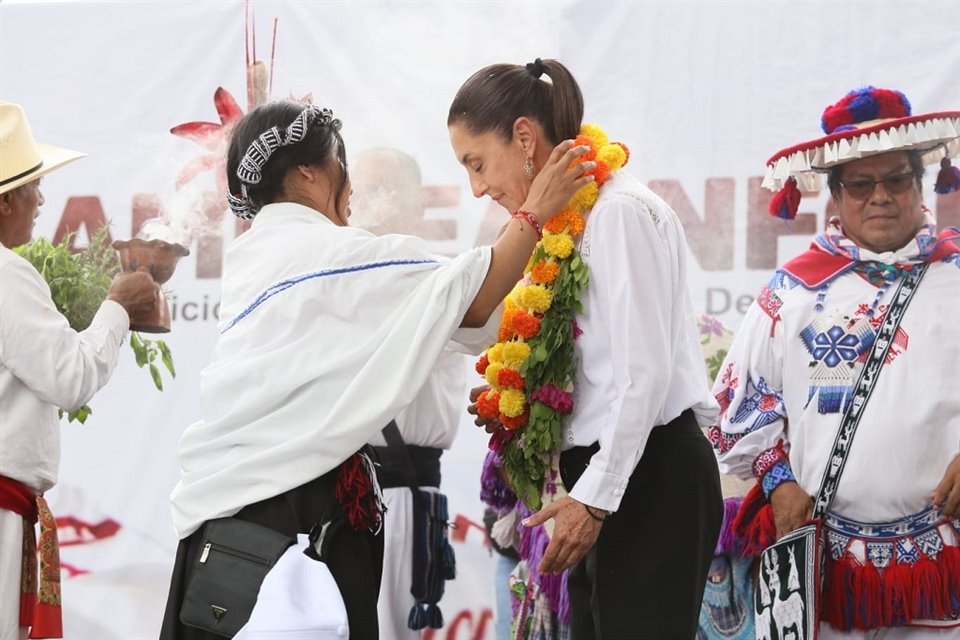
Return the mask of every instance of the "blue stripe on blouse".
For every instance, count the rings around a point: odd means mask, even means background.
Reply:
[[[437,260],[427,259],[417,260],[396,260],[377,262],[349,267],[325,270],[302,275],[279,282],[271,286],[235,318],[221,331],[221,335],[225,333],[247,316],[268,299],[300,283],[314,279],[388,267],[424,264],[438,264]]]

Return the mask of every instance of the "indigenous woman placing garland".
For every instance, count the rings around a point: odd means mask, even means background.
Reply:
[[[541,509],[523,522],[529,528],[553,519],[553,535],[537,568],[543,574],[558,574],[571,567],[568,583],[572,638],[694,638],[705,581],[722,519],[722,503],[717,464],[700,427],[710,425],[718,409],[709,392],[686,281],[687,250],[683,230],[673,210],[637,180],[621,170],[630,153],[595,125],[582,125],[583,94],[569,71],[558,60],[538,60],[526,65],[496,64],[479,70],[462,85],[449,110],[448,123],[453,150],[468,173],[475,197],[486,195],[500,203],[540,239],[522,279],[506,300],[498,342],[489,348],[477,365],[492,387],[475,400],[480,422],[497,425],[490,446],[501,454],[501,465],[513,490],[530,509]],[[589,172],[596,178],[573,197],[562,212],[541,228],[522,205],[558,139],[573,138],[591,149],[582,158],[597,163]],[[556,457],[566,496],[552,494],[551,467]],[[543,506],[541,492],[553,501]]]
[[[528,224],[546,224],[580,187],[592,181],[592,163],[573,164],[586,149],[567,139],[544,156],[546,166],[525,196],[523,208],[532,212],[527,220],[513,222],[492,247],[477,248],[448,261],[430,254],[422,240],[402,235],[377,236],[348,226],[350,185],[340,124],[327,109],[282,101],[255,108],[235,126],[227,161],[230,207],[238,217],[253,220],[251,228],[227,248],[222,286],[220,334],[211,363],[202,373],[203,419],[185,429],[180,445],[181,478],[172,495],[174,525],[181,536],[161,638],[212,639],[218,635],[181,623],[180,612],[195,560],[199,557],[207,521],[228,516],[269,527],[289,536],[309,532],[316,523],[324,525],[327,562],[346,606],[351,638],[377,638],[377,604],[383,548],[379,491],[362,448],[417,394],[450,338],[470,347],[471,338],[457,327],[482,327],[521,274],[536,241]]]

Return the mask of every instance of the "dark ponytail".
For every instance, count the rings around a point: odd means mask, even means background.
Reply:
[[[578,84],[568,69],[556,59],[538,59],[526,65],[496,64],[488,66],[474,73],[460,88],[450,107],[447,125],[461,124],[474,134],[480,134],[493,130],[504,140],[511,139],[513,124],[518,117],[524,116],[540,123],[553,144],[577,136],[583,119],[583,98]],[[544,74],[549,80],[543,79]]]

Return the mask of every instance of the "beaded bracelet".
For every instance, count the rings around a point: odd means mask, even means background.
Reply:
[[[536,232],[539,239],[542,239],[542,229],[540,224],[534,215],[528,211],[518,209],[510,215],[515,218],[526,220]],[[522,223],[521,228],[522,230]]]
[[[601,517],[595,514],[593,510],[589,505],[583,504],[586,511],[594,520],[601,522],[605,521],[605,517]]]

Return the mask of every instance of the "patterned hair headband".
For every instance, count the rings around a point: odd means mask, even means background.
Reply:
[[[332,126],[339,129],[340,122],[334,118],[331,109],[310,105],[304,109],[282,133],[275,125],[263,133],[249,145],[236,170],[236,175],[241,184],[240,195],[227,193],[228,204],[235,215],[244,220],[251,220],[256,214],[256,209],[250,199],[247,186],[259,184],[262,179],[263,168],[275,151],[281,147],[295,144],[303,140],[310,126]]]

